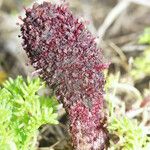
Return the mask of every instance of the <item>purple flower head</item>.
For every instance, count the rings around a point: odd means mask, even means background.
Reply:
[[[92,35],[86,28],[83,22],[79,21],[65,5],[54,5],[49,2],[45,2],[40,5],[36,4],[30,9],[26,9],[26,16],[23,20],[23,24],[21,25],[21,29],[23,41],[23,47],[27,54],[30,59],[31,63],[37,71],[39,70],[40,77],[44,79],[50,87],[52,89],[53,89],[59,101],[63,103],[64,107],[69,115],[70,123],[70,131],[72,135],[73,145],[76,150],[99,150],[103,149],[106,145],[107,139],[107,133],[105,127],[103,126],[105,118],[103,110],[103,105],[104,101],[103,96],[103,89],[105,80],[102,71],[109,66],[103,62],[103,57],[101,49],[98,49],[96,45],[95,39]]]

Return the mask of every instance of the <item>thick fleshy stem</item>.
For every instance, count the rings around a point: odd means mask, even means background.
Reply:
[[[109,66],[103,62],[103,58],[102,51],[96,47],[95,39],[90,32],[86,29],[85,24],[75,17],[73,15],[66,5],[63,4],[58,6],[50,3],[51,2],[45,2],[42,4],[36,4],[30,9],[26,9],[26,17],[22,19],[23,23],[21,26],[21,30],[23,41],[23,47],[27,54],[30,59],[30,62],[39,73],[41,78],[43,78],[47,83],[54,91],[59,101],[63,103],[65,109],[69,116],[70,122],[70,130],[72,137],[73,145],[76,150],[100,150],[104,149],[107,145],[108,141],[108,134],[105,125],[105,116],[103,108],[104,102],[103,93],[103,89],[105,80],[102,71]]]

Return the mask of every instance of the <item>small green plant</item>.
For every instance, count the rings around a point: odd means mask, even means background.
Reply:
[[[141,55],[135,58],[133,64],[133,69],[131,71],[131,76],[135,79],[133,80],[138,80],[142,79],[147,76],[150,76],[150,67],[147,66],[150,66],[150,48],[147,48],[147,49],[143,51]],[[145,44],[150,45],[150,26],[149,28],[145,28],[144,32],[139,38],[139,39],[138,43],[141,44]]]
[[[109,113],[108,111],[108,128],[110,136],[110,145],[109,150],[149,150],[150,148],[150,136],[149,138],[144,127],[139,123],[138,119],[130,119],[126,116],[125,109],[125,105],[121,105],[119,109],[119,112],[116,111],[116,104],[114,98],[115,92],[115,88],[110,95],[111,91],[107,92],[106,98],[107,100]],[[110,89],[112,86],[112,84],[114,84],[119,81],[119,76],[117,76],[109,75],[111,76],[107,79],[106,90]]]
[[[136,120],[132,120],[125,116],[117,116],[116,114],[112,114],[112,116],[109,116],[109,124],[108,128],[110,135],[114,137],[114,139],[111,139],[110,142],[111,146],[110,146],[109,150],[149,150],[150,146],[150,139],[146,134],[144,131],[144,127],[140,126],[139,122]]]
[[[134,79],[137,80],[143,79],[145,76],[150,76],[150,66],[149,68],[150,64],[150,49],[148,49],[144,51],[139,57],[135,58],[134,62],[133,63],[133,70],[131,70],[131,74]]]
[[[140,44],[150,44],[150,27],[144,29],[144,33],[140,36],[139,41]]]
[[[25,82],[21,76],[14,80],[10,78],[9,80],[4,83],[2,88],[0,90],[0,149],[3,150],[29,150],[35,149],[36,142],[37,138],[38,129],[41,125],[46,124],[58,124],[57,117],[57,112],[56,114],[58,104],[54,97],[51,98],[47,97],[38,95],[38,91],[44,87],[44,83],[40,81],[40,78],[32,79],[27,78],[27,82],[26,80]]]

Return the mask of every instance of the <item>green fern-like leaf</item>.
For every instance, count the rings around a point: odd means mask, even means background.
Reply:
[[[27,78],[27,81],[23,81],[25,80],[20,76],[18,76],[16,80],[11,79],[11,78],[3,84],[3,88],[0,89],[0,119],[1,117],[0,124],[0,146],[1,150],[12,150],[12,148],[15,150],[29,150],[35,149],[35,144],[31,141],[37,136],[37,132],[39,127],[44,124],[58,124],[57,117],[57,109],[58,103],[57,103],[55,98],[53,97],[49,97],[41,96],[37,93],[40,89],[44,88],[44,83],[40,81],[40,79],[39,78],[33,79]]]

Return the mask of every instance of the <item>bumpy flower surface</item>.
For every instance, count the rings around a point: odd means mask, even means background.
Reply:
[[[107,139],[107,133],[104,127],[104,121],[103,104],[104,102],[103,97],[103,93],[104,79],[102,70],[108,67],[103,61],[103,56],[101,50],[96,47],[95,39],[92,35],[86,28],[83,22],[80,21],[75,17],[73,15],[66,5],[54,5],[49,2],[45,2],[42,4],[36,4],[30,9],[26,9],[26,16],[23,20],[22,18],[23,24],[21,25],[21,29],[23,41],[23,47],[27,54],[30,59],[31,63],[40,75],[55,92],[55,93],[58,98],[63,104],[66,110],[69,115],[70,123],[70,131],[72,135],[73,145],[76,150],[99,150],[103,149],[106,145]]]

